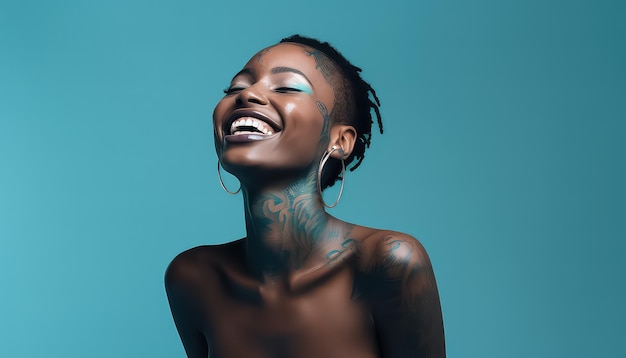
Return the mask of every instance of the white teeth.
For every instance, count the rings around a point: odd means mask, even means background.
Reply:
[[[266,135],[270,135],[273,133],[270,128],[266,123],[255,118],[249,117],[245,117],[247,118],[242,118],[234,121],[231,125],[230,133],[232,134],[253,133],[257,133],[253,131],[243,130],[237,130],[242,126],[255,128],[259,131]]]

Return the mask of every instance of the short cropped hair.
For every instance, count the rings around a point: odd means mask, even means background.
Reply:
[[[331,113],[331,119],[334,124],[341,123],[353,126],[357,133],[357,140],[349,157],[344,160],[347,167],[356,159],[350,170],[353,171],[359,167],[365,155],[365,151],[371,143],[373,121],[372,116],[372,109],[376,115],[378,127],[382,135],[383,125],[379,108],[380,102],[374,90],[369,83],[363,80],[360,74],[361,69],[351,64],[346,58],[327,42],[322,42],[317,39],[296,35],[281,39],[280,43],[295,43],[310,47],[324,54],[336,67],[340,73],[339,80],[332,83],[335,92],[336,102]],[[322,190],[333,185],[335,181],[341,178],[341,162],[334,160],[329,161],[322,174],[321,183]]]

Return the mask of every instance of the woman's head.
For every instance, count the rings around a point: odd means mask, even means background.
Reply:
[[[251,58],[242,71],[235,75],[224,97],[216,106],[214,117],[217,153],[226,169],[235,173],[247,170],[256,176],[266,173],[276,178],[275,171],[281,171],[288,178],[290,173],[298,175],[318,161],[323,152],[335,144],[345,151],[344,160],[349,165],[356,157],[352,170],[358,167],[370,142],[372,121],[371,108],[375,111],[381,133],[382,129],[378,107],[379,103],[373,90],[359,75],[360,69],[352,65],[329,44],[296,35],[282,40],[279,44],[266,48]],[[325,167],[321,182],[323,188],[332,185],[340,174],[342,156],[338,150]]]

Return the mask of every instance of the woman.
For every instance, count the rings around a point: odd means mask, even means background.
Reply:
[[[325,212],[321,190],[343,177],[346,165],[356,158],[358,166],[369,143],[372,123],[370,109],[374,108],[382,132],[378,106],[369,99],[369,93],[378,101],[371,87],[360,78],[359,70],[328,44],[295,35],[259,52],[234,77],[224,97],[216,106],[213,116],[218,164],[239,179],[243,196],[247,235],[242,239],[223,245],[197,247],[182,253],[173,260],[166,273],[166,289],[175,322],[188,356],[230,358],[326,357],[445,357],[442,316],[436,284],[427,254],[417,240],[403,233],[374,229],[343,222]]]

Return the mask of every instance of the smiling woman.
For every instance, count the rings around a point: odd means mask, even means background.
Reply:
[[[221,165],[241,181],[247,236],[225,245],[195,247],[177,256],[167,269],[165,281],[173,316],[188,356],[222,358],[275,357],[445,357],[442,315],[435,280],[428,256],[418,241],[409,235],[351,224],[333,217],[325,211],[321,191],[343,177],[347,165],[355,160],[358,167],[370,142],[373,108],[382,131],[375,92],[359,75],[360,71],[328,44],[294,35],[256,54],[233,79],[213,113],[216,152]]]

